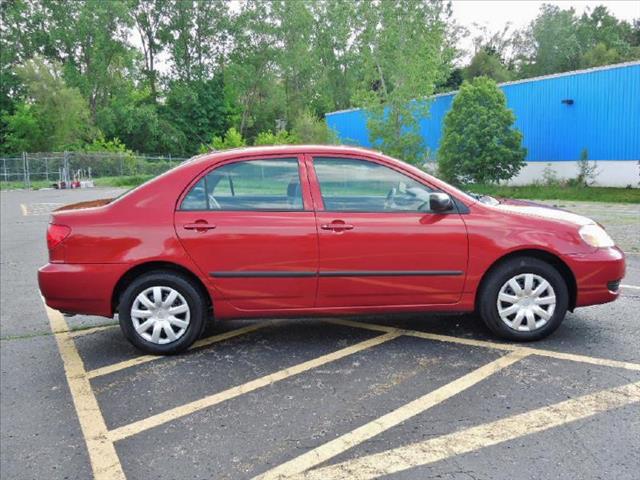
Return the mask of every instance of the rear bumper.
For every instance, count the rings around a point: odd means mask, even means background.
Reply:
[[[125,272],[127,268],[127,264],[74,264],[50,263],[38,269],[38,281],[41,292],[47,305],[51,308],[65,312],[109,317],[113,317],[112,295],[117,282]]]
[[[623,252],[616,247],[599,250],[589,254],[569,255],[565,257],[568,265],[573,272],[576,278],[577,290],[576,307],[606,303],[616,300],[619,295],[619,289],[615,289],[615,282],[619,282],[625,276],[625,260]]]

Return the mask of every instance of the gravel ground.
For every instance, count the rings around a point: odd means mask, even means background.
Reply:
[[[538,201],[541,203],[551,205],[577,213],[591,218],[605,226],[607,230],[621,248],[627,253],[636,254],[640,254],[640,204],[603,203],[593,202],[559,201]]]

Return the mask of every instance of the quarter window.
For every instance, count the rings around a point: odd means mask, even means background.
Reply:
[[[282,211],[303,209],[303,203],[300,185],[300,179],[297,158],[285,159],[254,160],[231,163],[215,169],[208,174],[196,184],[184,199],[181,206],[181,210],[273,210]]]
[[[429,212],[429,200],[431,189],[407,176],[385,166],[369,161],[354,159],[332,158],[314,158],[314,165],[315,171],[319,182],[325,210],[335,211],[376,212]]]

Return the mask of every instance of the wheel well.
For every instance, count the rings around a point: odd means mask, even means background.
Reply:
[[[186,268],[174,263],[157,261],[137,265],[126,272],[119,280],[114,289],[112,296],[112,308],[114,312],[117,312],[120,296],[132,281],[141,275],[152,271],[163,270],[167,270],[181,274],[191,280],[197,288],[199,288],[206,299],[209,307],[212,307],[212,300],[207,289],[198,276]]]
[[[575,276],[569,267],[558,256],[542,250],[530,249],[512,252],[496,260],[484,274],[476,292],[480,292],[483,283],[490,272],[505,262],[514,258],[521,257],[532,257],[550,264],[556,268],[566,282],[569,294],[569,309],[571,312],[575,308],[577,295],[577,286]],[[477,294],[476,295],[476,306],[477,304]]]

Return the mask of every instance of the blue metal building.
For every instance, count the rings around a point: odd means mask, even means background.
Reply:
[[[528,149],[527,165],[513,183],[529,183],[540,178],[544,168],[551,167],[560,177],[575,178],[578,160],[583,149],[587,149],[589,158],[598,162],[597,184],[616,186],[639,186],[640,176],[640,62],[626,63],[499,84],[507,99],[507,105],[515,112],[517,128],[523,133],[523,144]],[[364,110],[354,109],[326,114],[326,121],[344,143],[370,146],[366,124],[366,116]],[[456,92],[431,96],[430,117],[421,122],[421,131],[433,158],[439,145],[444,117],[450,108]]]

